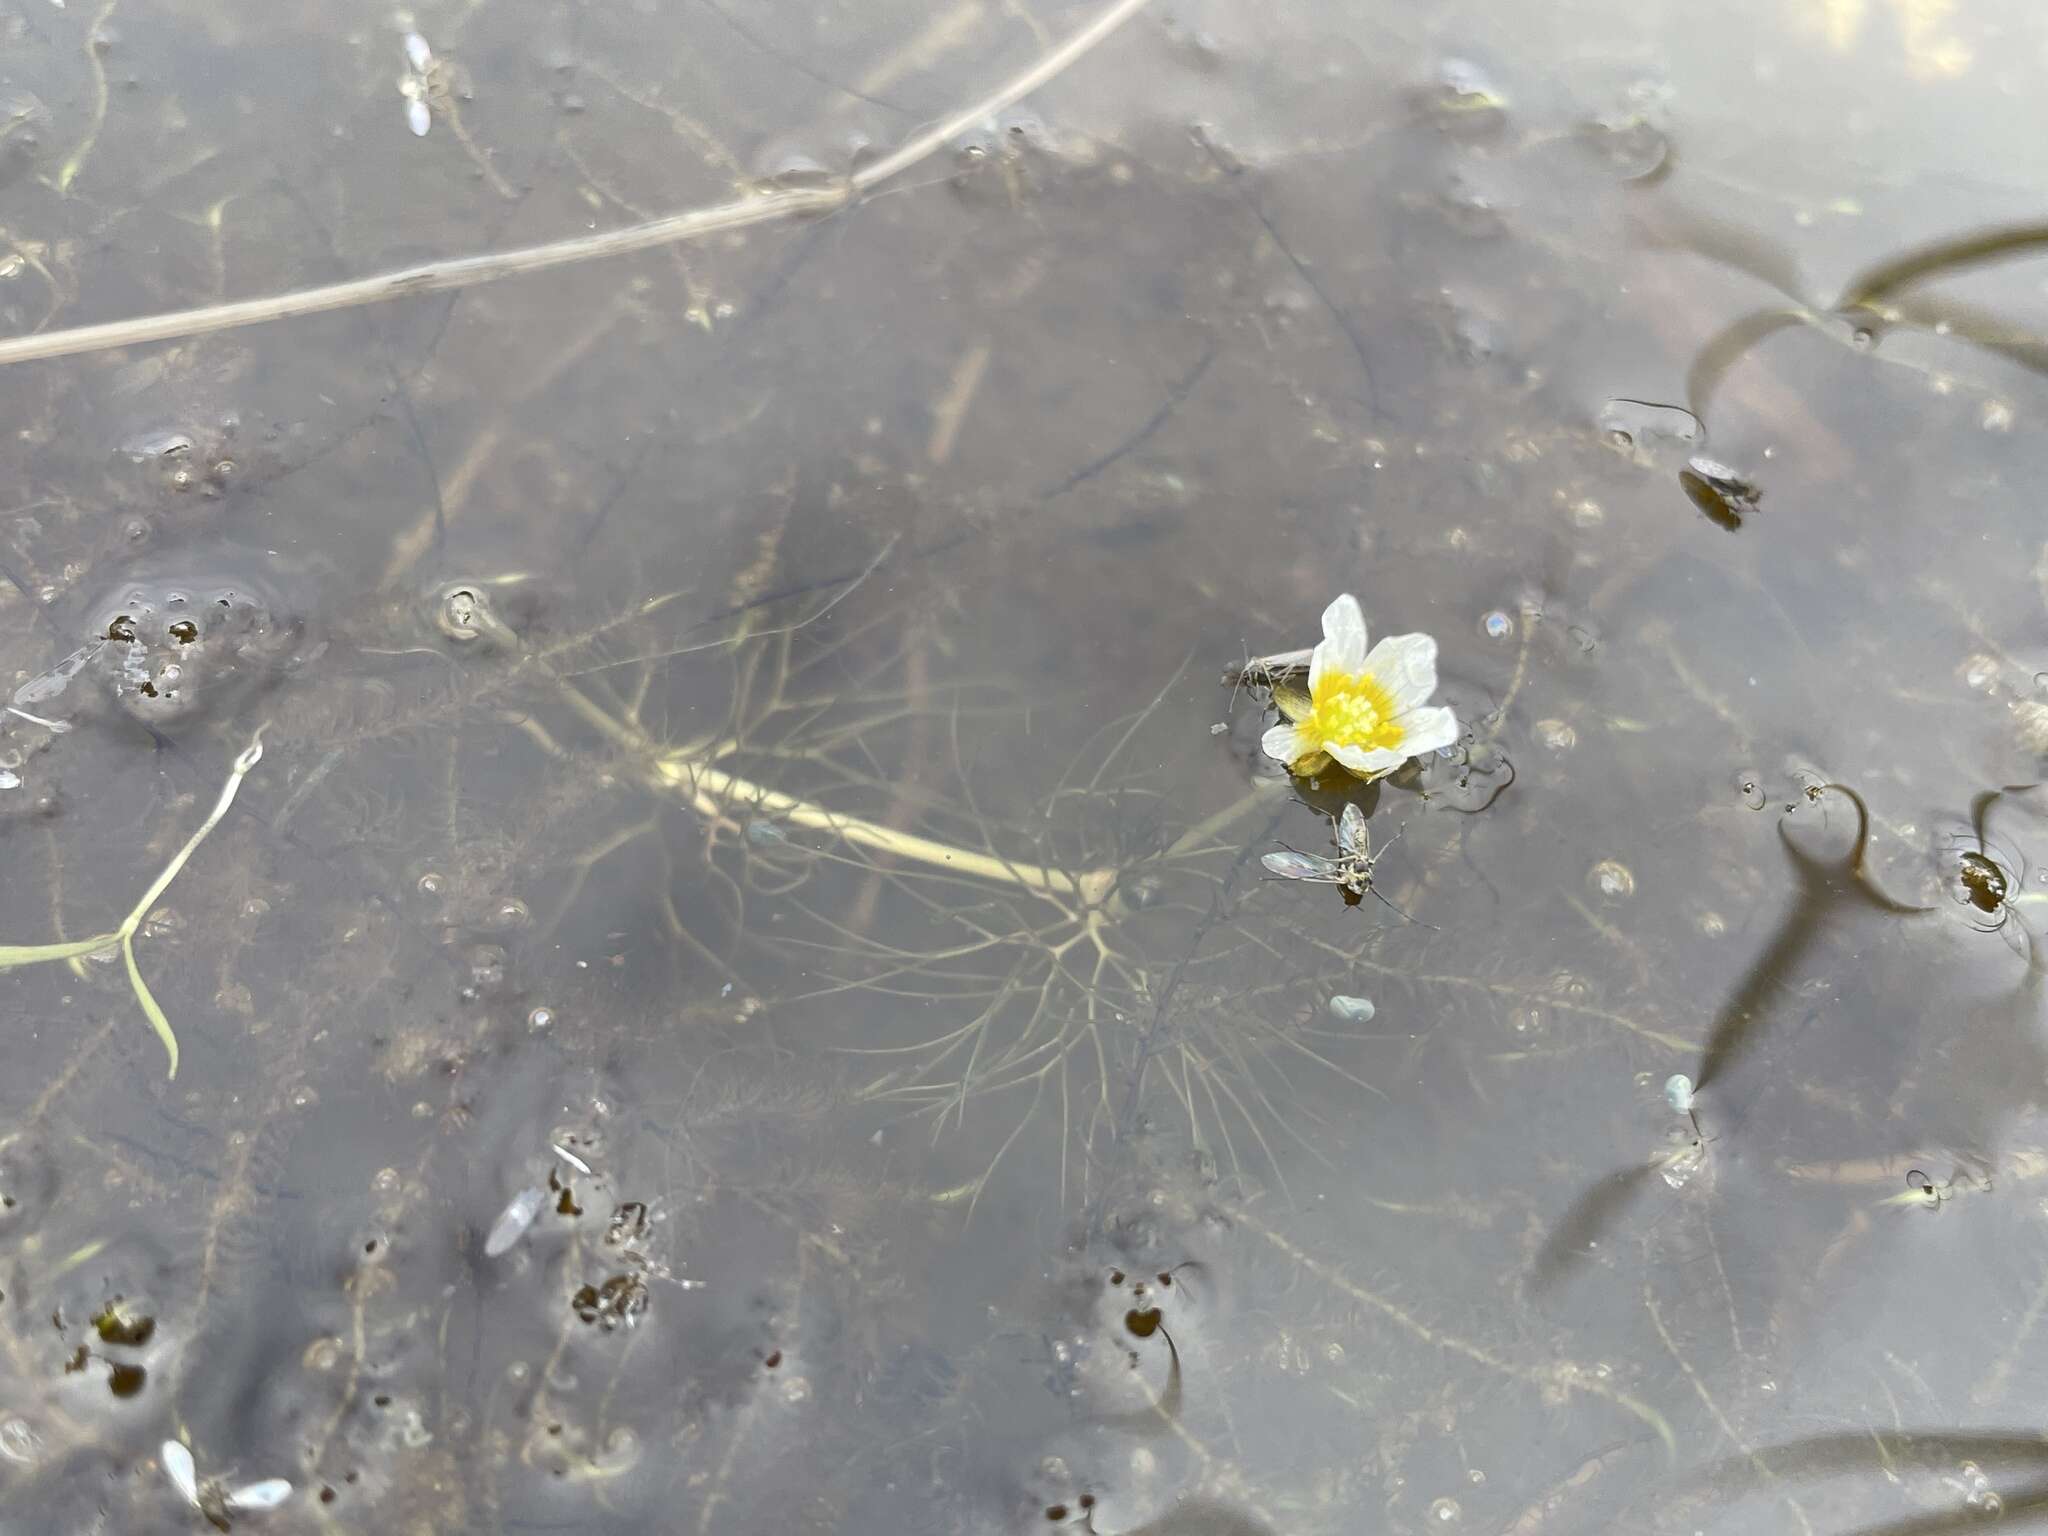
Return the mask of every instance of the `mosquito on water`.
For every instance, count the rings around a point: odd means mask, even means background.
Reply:
[[[1399,832],[1376,852],[1372,850],[1365,816],[1355,803],[1346,803],[1340,816],[1332,819],[1333,836],[1340,855],[1335,859],[1304,853],[1282,845],[1284,851],[1265,853],[1261,861],[1270,875],[1284,880],[1337,885],[1344,893],[1347,905],[1356,905],[1368,892],[1407,921],[1414,921],[1373,886],[1373,870],[1377,861],[1399,836]]]

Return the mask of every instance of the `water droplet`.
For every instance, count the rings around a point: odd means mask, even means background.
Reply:
[[[1333,1018],[1346,1023],[1367,1023],[1375,1017],[1376,1007],[1371,1000],[1363,997],[1343,995],[1335,995],[1328,1000],[1327,1009]]]
[[[546,1030],[554,1024],[556,1016],[551,1009],[544,1005],[535,1007],[530,1013],[527,1020],[530,1030]]]
[[[420,875],[417,884],[417,889],[423,896],[436,897],[442,893],[445,883],[442,876],[432,871]]]
[[[17,789],[21,787],[23,781],[18,774],[10,770],[0,769],[0,791]]]
[[[1469,1482],[1475,1486],[1483,1486],[1486,1480],[1486,1476],[1483,1470],[1478,1468],[1468,1469],[1467,1477]]]
[[[1449,1497],[1441,1497],[1433,1502],[1429,1511],[1431,1523],[1439,1527],[1446,1527],[1456,1524],[1461,1518],[1462,1510],[1457,1501]]]
[[[1859,327],[1852,331],[1849,339],[1852,346],[1858,350],[1867,351],[1875,344],[1875,334],[1871,329]]]
[[[1635,878],[1627,866],[1616,860],[1608,859],[1595,864],[1589,872],[1589,882],[1602,897],[1613,900],[1622,900],[1634,895]]]
[[[1483,616],[1481,626],[1482,633],[1489,639],[1502,640],[1511,636],[1514,631],[1514,622],[1511,616],[1504,611],[1496,609]]]
[[[1670,154],[1669,137],[1650,118],[1640,113],[1617,112],[1591,120],[1582,129],[1581,138],[1617,178],[1626,181],[1639,181],[1653,176],[1665,166]]]

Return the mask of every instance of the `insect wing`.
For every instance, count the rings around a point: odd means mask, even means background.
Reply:
[[[409,32],[404,36],[403,44],[408,62],[414,71],[424,74],[431,69],[434,61],[430,46],[418,32]]]
[[[493,1224],[486,1238],[484,1253],[486,1257],[495,1258],[510,1250],[520,1239],[537,1218],[545,1198],[544,1192],[539,1187],[530,1187],[520,1191],[508,1204]]]
[[[1355,803],[1346,802],[1337,829],[1337,839],[1340,849],[1347,855],[1362,857],[1368,853],[1369,835],[1364,814]]]
[[[37,677],[19,687],[13,694],[11,702],[16,705],[29,706],[54,698],[63,693],[70,682],[108,642],[95,639]]]
[[[408,127],[415,136],[425,137],[431,129],[431,113],[426,101],[417,97],[408,99],[406,107],[406,119]]]
[[[1333,881],[1340,877],[1339,866],[1327,859],[1288,850],[1279,852],[1270,852],[1262,856],[1262,864],[1272,874],[1282,879],[1323,881]]]
[[[224,1503],[228,1509],[238,1511],[263,1511],[277,1508],[288,1500],[292,1492],[292,1485],[288,1480],[272,1477],[237,1489],[226,1495]]]
[[[199,1491],[195,1464],[190,1450],[180,1442],[168,1439],[160,1447],[159,1456],[167,1475],[187,1502],[196,1506],[199,1501]]]

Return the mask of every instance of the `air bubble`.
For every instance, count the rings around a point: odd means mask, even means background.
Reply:
[[[1510,637],[1514,632],[1514,622],[1511,616],[1504,611],[1496,609],[1484,615],[1481,621],[1481,631],[1488,639],[1503,640]]]
[[[1608,859],[1595,864],[1589,872],[1588,881],[1602,897],[1612,900],[1622,900],[1632,896],[1635,890],[1635,878],[1627,866],[1616,860]]]
[[[553,1010],[545,1006],[538,1006],[531,1011],[527,1020],[529,1028],[536,1031],[548,1029],[556,1022],[556,1016]]]
[[[1455,1524],[1461,1519],[1462,1509],[1457,1501],[1449,1497],[1441,1497],[1434,1501],[1430,1507],[1429,1514],[1432,1525],[1438,1527],[1448,1527]]]

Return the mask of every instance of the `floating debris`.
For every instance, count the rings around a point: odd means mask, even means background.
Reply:
[[[593,1172],[592,1167],[585,1160],[558,1143],[551,1143],[551,1147],[556,1156],[580,1173],[590,1176]]]
[[[492,1225],[485,1242],[484,1253],[487,1258],[498,1258],[516,1245],[537,1218],[545,1201],[545,1191],[536,1185],[522,1190],[514,1196]]]

